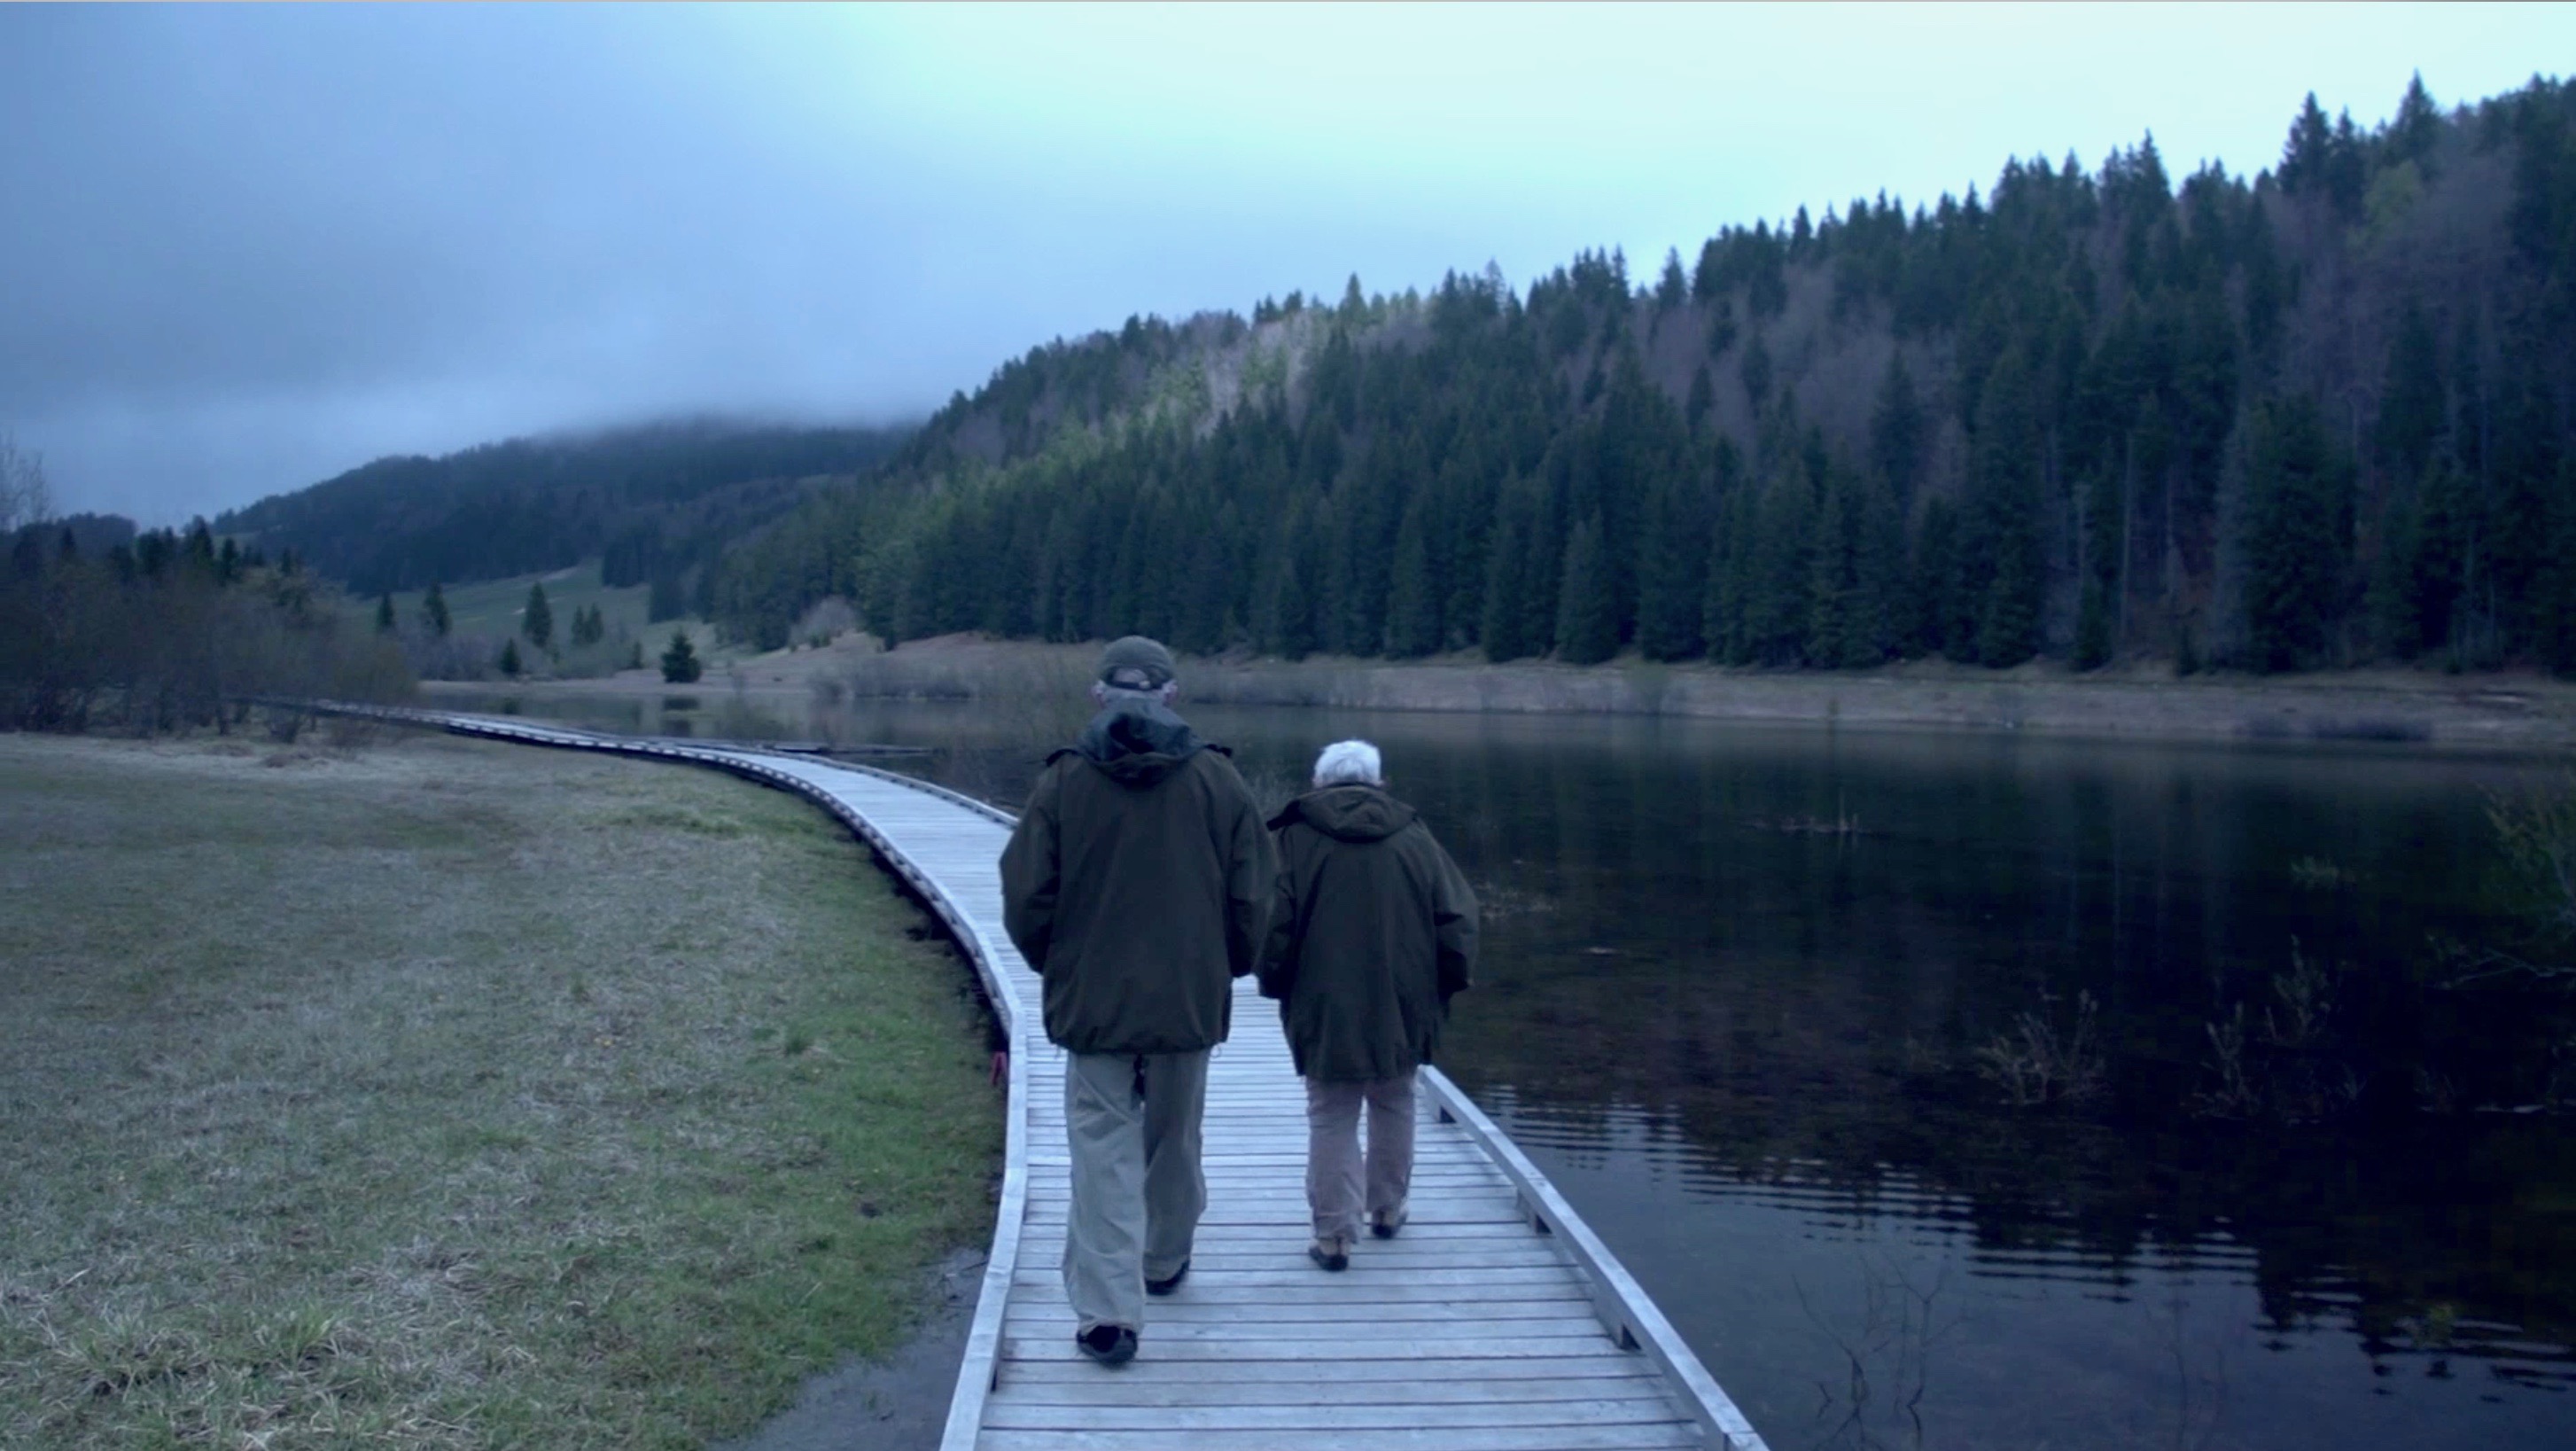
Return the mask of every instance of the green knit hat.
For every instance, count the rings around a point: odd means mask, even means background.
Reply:
[[[1164,645],[1148,637],[1133,634],[1114,641],[1106,647],[1101,658],[1098,677],[1102,683],[1113,688],[1146,691],[1158,689],[1175,679],[1174,660]]]

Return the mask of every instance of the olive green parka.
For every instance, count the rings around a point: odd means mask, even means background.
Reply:
[[[1278,1001],[1297,1072],[1320,1082],[1365,1081],[1396,1077],[1434,1059],[1451,996],[1471,985],[1478,935],[1478,903],[1465,878],[1413,809],[1375,786],[1344,783],[1299,797],[1272,819],[1280,863],[1260,976],[1261,992]]]
[[[1229,1034],[1233,978],[1255,970],[1275,864],[1257,804],[1223,749],[1199,740],[1188,724],[1157,703],[1117,702],[1094,718],[1073,747],[1052,754],[1000,859],[1006,931],[1043,983],[1043,1020],[1048,1040],[1075,1053],[1179,1053],[1211,1048]]]

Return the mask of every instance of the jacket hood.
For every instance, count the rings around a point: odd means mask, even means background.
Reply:
[[[1419,815],[1412,807],[1388,795],[1381,787],[1352,783],[1326,787],[1296,798],[1268,823],[1275,831],[1300,820],[1329,836],[1345,842],[1373,842],[1387,838],[1411,825]]]
[[[1123,786],[1140,787],[1155,784],[1209,744],[1199,738],[1189,724],[1157,702],[1125,700],[1102,710],[1085,728],[1072,747],[1053,753],[1051,761],[1069,752],[1079,754]]]

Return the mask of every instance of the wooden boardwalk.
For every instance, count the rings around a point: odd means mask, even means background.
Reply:
[[[809,797],[865,837],[947,924],[974,963],[1013,1042],[1004,1182],[991,1249],[942,1451],[1288,1451],[1405,1447],[1415,1451],[1576,1451],[1580,1448],[1763,1448],[1763,1443],[1642,1291],[1516,1147],[1435,1069],[1423,1073],[1410,1225],[1393,1241],[1361,1240],[1345,1273],[1325,1274],[1306,1258],[1303,1097],[1272,1005],[1239,982],[1232,1038],[1212,1060],[1204,1134],[1208,1202],[1187,1281],[1174,1296],[1150,1300],[1136,1361],[1109,1371],[1080,1357],[1058,1269],[1068,1205],[1061,1052],[1046,1043],[1036,1020],[1040,986],[1003,933],[997,862],[1012,819],[988,805],[890,772],[765,751],[615,737],[509,719],[347,706],[342,708],[474,735],[683,761],[729,770]]]

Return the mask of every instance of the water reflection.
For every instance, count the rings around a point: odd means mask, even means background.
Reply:
[[[1268,792],[1289,790],[1324,740],[1366,734],[1475,880],[1489,910],[1484,982],[1460,1004],[1448,1065],[1565,1187],[1776,1445],[2314,1447],[2387,1444],[2555,1447],[2576,1439],[2576,1140],[2555,1114],[2517,1111],[2571,1096],[2576,1050],[2564,1003],[2514,991],[2444,992],[2431,939],[2490,940],[2505,929],[2488,888],[2484,791],[2533,781],[2549,768],[2380,746],[2148,746],[2002,737],[1734,729],[1681,721],[1192,710]],[[1028,726],[971,709],[769,700],[752,695],[610,728],[938,746],[912,768],[1008,802],[1027,784],[1039,753]]]

